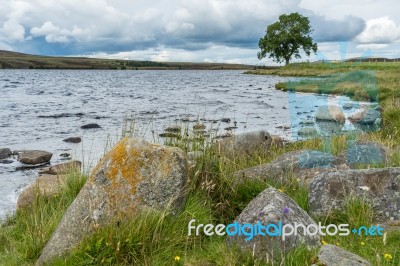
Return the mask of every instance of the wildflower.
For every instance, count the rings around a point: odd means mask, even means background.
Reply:
[[[282,210],[283,213],[285,214],[289,213],[290,209],[288,207],[284,207]]]
[[[329,244],[325,241],[323,240],[320,242],[324,245]]]
[[[174,260],[176,261],[180,261],[181,258],[179,256],[175,256]]]
[[[278,189],[279,192],[284,193],[284,189]]]
[[[338,242],[336,242],[336,246],[340,246],[340,243]]]
[[[266,213],[264,211],[260,211],[259,214],[259,216],[262,216]]]
[[[301,182],[300,181],[299,177],[298,179],[296,179],[297,182]]]
[[[393,258],[391,254],[386,253],[385,255],[384,253],[384,258],[387,260],[392,260]]]
[[[360,242],[360,243],[363,247],[365,244],[365,242]]]

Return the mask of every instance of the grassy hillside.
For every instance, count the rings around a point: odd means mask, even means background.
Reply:
[[[254,68],[253,66],[236,64],[210,63],[169,62],[140,61],[130,60],[100,59],[96,58],[74,57],[62,57],[44,56],[32,55],[0,50],[0,68],[7,69],[102,69],[125,70],[154,69],[185,69],[189,70],[193,69],[198,70],[219,70],[223,69],[232,70],[236,69],[241,70],[246,70]]]

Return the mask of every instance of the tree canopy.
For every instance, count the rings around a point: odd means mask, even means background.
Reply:
[[[284,62],[287,66],[294,55],[295,58],[301,58],[300,51],[302,48],[307,56],[310,56],[312,50],[315,54],[317,50],[317,44],[312,42],[314,41],[310,35],[313,31],[308,18],[296,12],[288,15],[284,14],[280,16],[278,21],[268,26],[264,37],[259,39],[259,47],[261,50],[257,55],[260,60],[264,58],[269,54],[269,58],[273,58],[278,63]]]

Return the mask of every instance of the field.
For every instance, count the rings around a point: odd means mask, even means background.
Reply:
[[[325,147],[320,139],[291,143],[282,148],[274,147],[266,156],[257,152],[249,155],[238,156],[233,159],[224,156],[205,138],[194,137],[188,128],[188,138],[172,139],[166,144],[179,147],[189,152],[194,150],[202,153],[190,171],[189,197],[182,211],[176,216],[166,213],[143,212],[131,221],[101,229],[94,235],[88,238],[67,257],[56,261],[53,265],[297,265],[301,266],[314,264],[318,250],[310,251],[300,248],[275,261],[266,262],[257,259],[250,253],[242,253],[227,247],[224,237],[187,236],[187,223],[194,218],[200,223],[230,223],[253,198],[266,188],[270,186],[276,187],[294,199],[304,210],[308,211],[307,188],[300,184],[295,176],[288,176],[284,182],[247,182],[238,186],[232,179],[233,173],[239,170],[269,162],[286,152],[305,148],[325,151]],[[261,74],[306,77],[324,75],[316,86],[321,87],[326,83],[328,89],[331,84],[341,82],[340,75],[368,85],[371,77],[376,77],[378,91],[373,100],[378,100],[383,110],[383,131],[359,135],[360,139],[382,143],[392,150],[389,162],[385,166],[400,167],[400,154],[399,149],[400,129],[400,64],[379,63],[375,65],[366,63],[357,65],[348,63],[344,65],[300,64],[272,70],[254,70],[250,74]],[[30,210],[18,212],[15,216],[9,218],[0,229],[0,262],[5,265],[32,265],[35,261],[64,213],[87,177],[71,173],[69,184],[62,193],[50,199],[39,198]],[[321,243],[328,243],[340,246],[365,258],[375,265],[400,265],[400,230],[394,228],[387,232],[385,239],[377,237],[350,237],[328,236],[323,238]],[[325,223],[347,223],[355,225],[372,225],[372,207],[359,199],[349,201],[344,212],[327,217],[315,217],[315,221]],[[337,136],[332,139],[332,151],[336,156],[346,149],[346,136]],[[305,86],[292,83],[290,89],[299,90]],[[333,94],[348,94],[347,90],[336,89]],[[326,88],[321,91],[317,90],[311,91],[318,93],[330,93]],[[353,76],[350,71],[358,73]]]

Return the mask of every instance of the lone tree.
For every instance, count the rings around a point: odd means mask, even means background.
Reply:
[[[315,54],[317,50],[317,44],[314,43],[310,35],[313,31],[308,18],[303,16],[296,12],[288,15],[284,14],[280,16],[278,21],[268,26],[264,37],[259,39],[259,47],[261,50],[257,55],[260,60],[264,58],[269,54],[269,58],[273,58],[276,62],[280,63],[284,61],[287,66],[292,57],[301,58],[300,53],[300,49],[303,49],[306,55],[309,56],[312,50]]]

